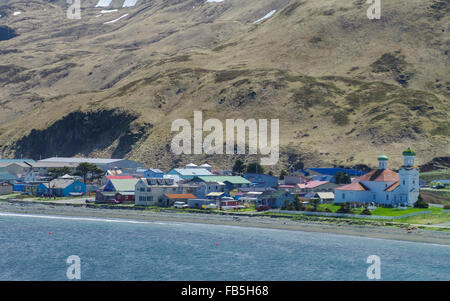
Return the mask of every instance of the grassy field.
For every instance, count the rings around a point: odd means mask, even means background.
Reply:
[[[395,221],[400,222],[414,224],[419,224],[428,225],[445,223],[449,223],[450,221],[450,213],[448,212],[445,213],[441,211],[436,210],[432,210],[433,212],[434,213],[423,215],[419,215],[403,219],[399,219]],[[429,208],[432,209],[439,209],[437,208]]]
[[[443,208],[433,207],[428,208],[424,209],[418,208],[413,208],[409,207],[405,210],[394,208],[389,208],[377,207],[376,209],[371,211],[372,216],[384,216],[389,217],[398,216],[398,217],[409,214],[414,213],[426,211],[431,211],[431,214],[424,214],[411,217],[405,218],[396,219],[395,222],[403,223],[416,224],[422,224],[427,225],[443,223],[450,222],[450,213],[443,213]],[[318,210],[323,212],[326,208],[330,209],[334,214],[340,207],[333,204],[320,204]],[[263,215],[277,215],[289,217],[296,217],[300,214],[288,214],[282,213],[264,212]],[[352,209],[352,214],[359,215],[363,211],[359,208]],[[371,216],[368,216],[364,219],[370,220]]]
[[[440,170],[428,172],[423,172],[419,174],[419,179],[425,181],[428,185],[431,181],[435,180],[450,179],[450,169],[442,169],[444,170]]]

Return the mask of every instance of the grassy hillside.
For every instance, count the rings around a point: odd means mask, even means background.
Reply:
[[[64,1],[36,1],[9,1],[0,7],[1,21],[19,36],[0,43],[0,153],[4,156],[51,156],[55,155],[126,156],[164,169],[189,161],[210,161],[229,169],[236,156],[174,156],[170,151],[172,120],[192,117],[194,110],[203,110],[205,118],[280,119],[282,161],[273,170],[301,164],[329,166],[334,165],[376,164],[376,156],[384,149],[391,159],[391,167],[396,168],[401,164],[401,152],[410,140],[417,153],[420,165],[436,157],[448,156],[450,129],[448,121],[450,88],[448,63],[450,6],[447,1],[399,1],[383,4],[382,20],[368,20],[365,1],[269,0],[227,0],[222,3],[207,3],[199,0],[139,1],[137,7],[121,10],[119,1],[113,3],[120,11],[103,15],[93,1],[83,1],[82,20],[67,20]],[[258,24],[252,23],[275,9],[274,16]],[[126,13],[127,17],[115,23],[104,24]],[[23,11],[18,17],[12,14],[16,11]]]

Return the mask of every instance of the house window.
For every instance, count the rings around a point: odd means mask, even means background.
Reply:
[[[389,200],[389,196],[390,195],[386,194],[386,200]]]
[[[141,187],[139,190],[142,192],[145,192],[145,188]]]
[[[151,188],[147,188],[147,192],[151,192]]]
[[[405,180],[403,180],[403,185],[405,185]]]

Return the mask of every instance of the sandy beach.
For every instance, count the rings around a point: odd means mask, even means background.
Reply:
[[[439,231],[418,229],[410,231],[401,228],[380,226],[337,224],[330,224],[313,221],[299,221],[286,218],[275,218],[259,216],[243,216],[211,214],[165,212],[158,212],[138,210],[112,209],[77,207],[69,205],[54,205],[48,204],[17,202],[0,202],[0,213],[11,213],[73,217],[87,217],[107,219],[119,219],[143,221],[162,221],[182,223],[192,223],[226,225],[244,227],[262,228],[300,231],[319,232],[386,239],[409,241],[450,245],[450,233]]]

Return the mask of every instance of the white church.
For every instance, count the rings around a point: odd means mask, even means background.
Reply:
[[[389,158],[384,154],[378,157],[379,165],[378,169],[370,172],[362,176],[355,179],[351,184],[345,185],[335,189],[335,203],[343,203],[347,202],[356,203],[373,203],[383,205],[390,205],[394,206],[405,205],[412,206],[417,200],[419,193],[419,173],[418,169],[414,164],[414,158],[416,154],[409,146],[408,149],[403,152],[404,162],[398,173],[387,168]]]

